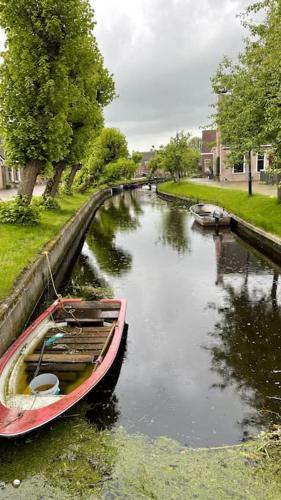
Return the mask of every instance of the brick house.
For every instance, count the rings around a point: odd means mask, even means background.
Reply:
[[[231,149],[221,143],[221,135],[219,130],[206,130],[202,132],[202,147],[200,157],[200,170],[203,175],[212,177],[222,182],[244,182],[248,180],[248,173],[249,169],[248,160],[245,156],[244,160],[234,165],[229,165],[228,158]],[[259,181],[262,173],[270,167],[270,160],[269,155],[264,152],[257,153],[252,151],[251,154],[251,169],[253,181]]]
[[[216,144],[217,139],[216,130],[204,130],[202,133],[202,139],[200,157],[199,164],[199,168],[202,174],[206,176],[210,174],[213,170],[214,158],[214,148]]]
[[[136,177],[140,177],[148,175],[149,171],[148,170],[148,165],[150,161],[153,157],[155,155],[155,151],[151,151],[149,152],[144,152],[142,153],[143,155],[141,160],[139,164],[139,167],[136,173]]]
[[[221,135],[219,131],[216,131],[216,145],[213,149],[214,158],[213,163],[213,169],[214,177],[222,182],[244,182],[248,180],[249,167],[248,162],[248,158],[244,157],[243,161],[237,163],[233,165],[229,165],[228,156],[230,152],[230,148],[221,143]],[[251,172],[253,181],[259,181],[260,179],[261,173],[270,167],[270,162],[269,155],[264,152],[257,152],[251,151]]]

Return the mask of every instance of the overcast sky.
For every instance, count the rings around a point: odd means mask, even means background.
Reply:
[[[177,130],[191,131],[199,134],[199,127],[208,123],[211,111],[209,105],[215,100],[211,92],[210,79],[223,55],[235,56],[240,50],[245,32],[236,16],[249,4],[248,0],[91,0],[97,23],[95,33],[105,60],[105,64],[114,75],[119,98],[106,109],[106,126],[118,127],[126,134],[130,149],[141,150],[149,150],[152,145],[157,146],[166,143]],[[5,38],[0,33],[0,44]]]

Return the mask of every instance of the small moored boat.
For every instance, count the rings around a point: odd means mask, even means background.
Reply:
[[[58,299],[44,312],[30,326],[12,345],[0,360],[0,436],[5,437],[19,436],[38,428],[59,416],[88,394],[102,379],[109,370],[117,355],[121,341],[125,322],[126,300],[106,299],[99,301],[84,301],[80,299]]]
[[[190,207],[190,211],[198,223],[203,226],[229,226],[231,221],[231,217],[228,212],[221,208],[215,205],[199,203]]]

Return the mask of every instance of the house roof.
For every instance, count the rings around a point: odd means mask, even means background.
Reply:
[[[155,151],[148,151],[150,152],[145,152],[141,153],[143,154],[141,161],[141,163],[143,163],[151,160],[154,155],[155,155]]]

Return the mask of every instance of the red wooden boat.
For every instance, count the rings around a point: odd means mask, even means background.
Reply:
[[[117,355],[121,340],[125,322],[126,306],[126,300],[111,299],[104,299],[100,301],[84,301],[80,299],[58,299],[31,324],[27,330],[16,340],[0,360],[0,437],[12,437],[21,435],[38,428],[59,416],[79,401],[97,385],[108,371]],[[39,374],[52,374],[59,380],[60,393],[49,394],[48,387],[42,386],[33,393],[29,385],[39,367]]]

